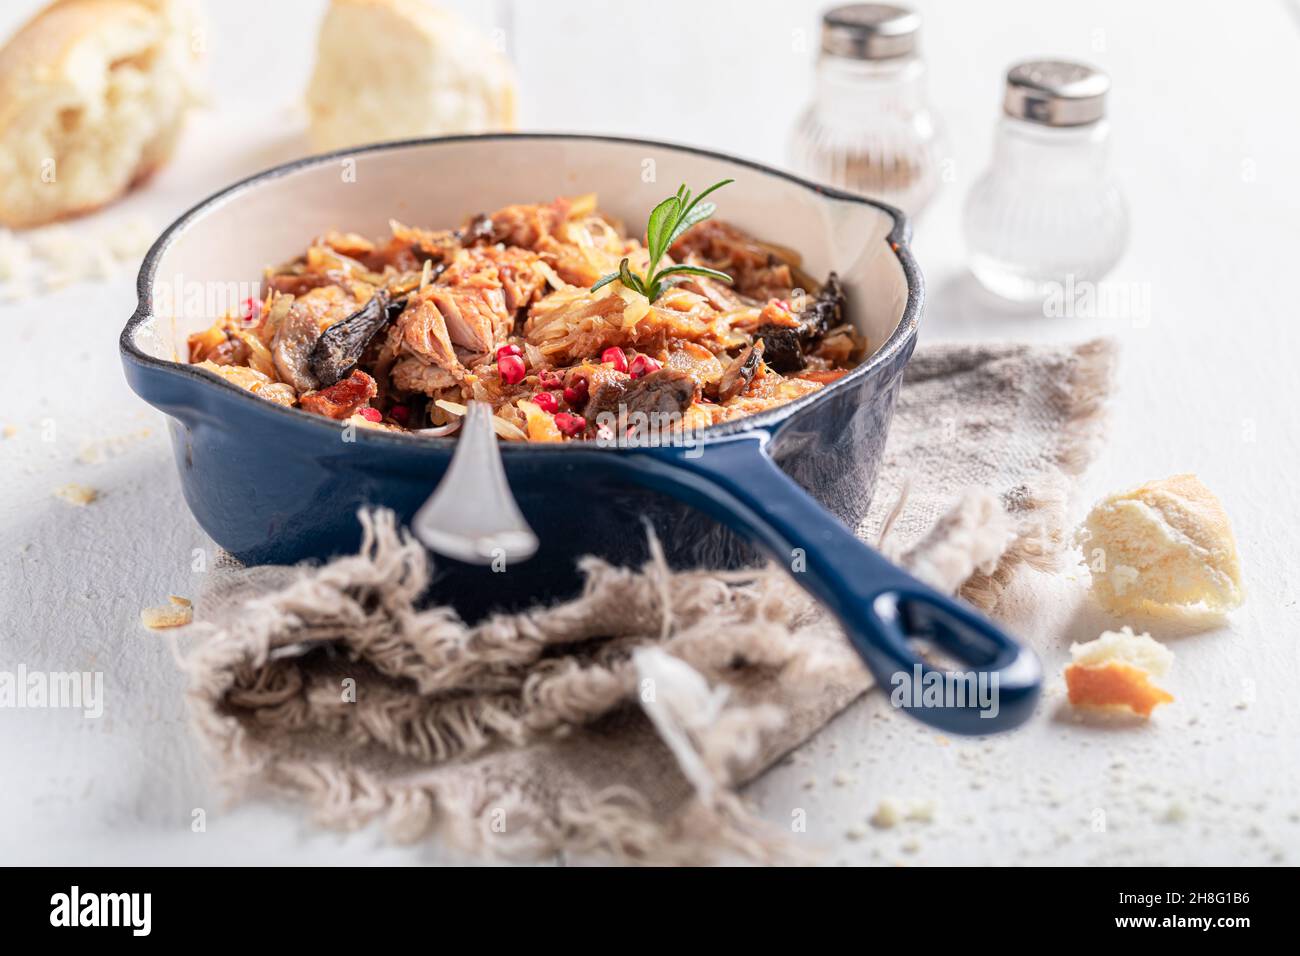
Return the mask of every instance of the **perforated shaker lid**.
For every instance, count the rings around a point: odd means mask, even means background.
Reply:
[[[1110,87],[1109,77],[1103,72],[1086,64],[1062,60],[1038,60],[1015,64],[1007,73],[1003,108],[1007,116],[1049,126],[1064,127],[1090,124],[1104,118],[1106,96]]]
[[[873,60],[889,59],[909,55],[916,50],[921,17],[913,11],[904,7],[885,4],[855,3],[832,8],[823,15],[821,41],[822,51],[830,55],[856,59]]]

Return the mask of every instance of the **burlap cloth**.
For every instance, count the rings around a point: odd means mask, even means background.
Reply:
[[[351,828],[380,820],[393,840],[446,839],[485,858],[592,857],[657,863],[693,863],[741,854],[757,860],[790,859],[793,849],[749,811],[736,789],[804,740],[871,686],[872,679],[836,628],[781,571],[671,573],[658,559],[637,570],[583,558],[584,592],[574,601],[466,625],[448,608],[417,609],[432,567],[427,554],[383,511],[361,515],[366,537],[361,552],[317,567],[244,569],[217,574],[198,606],[183,660],[196,729],[234,792],[273,791],[309,806],[320,823]],[[1111,377],[1113,346],[1105,340],[1065,347],[930,345],[919,348],[907,371],[873,508],[858,533],[928,581],[992,611],[1008,581],[1026,563],[1050,571],[1063,546],[1070,481],[1090,459]]]

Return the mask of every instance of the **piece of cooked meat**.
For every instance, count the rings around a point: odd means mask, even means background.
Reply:
[[[389,342],[396,352],[397,346],[405,347],[425,361],[455,372],[460,370],[461,366],[455,354],[445,319],[434,298],[436,286],[432,286],[411,295],[406,308],[399,316],[389,331]]]
[[[264,280],[264,286],[277,292],[294,296],[302,296],[314,289],[338,284],[336,278],[327,274],[286,272],[267,274]]]
[[[650,416],[660,416],[660,422],[665,417],[680,418],[698,397],[699,387],[694,377],[686,373],[666,368],[648,374],[631,382],[623,392],[622,403],[630,413],[643,413]]]
[[[454,259],[440,279],[441,284],[450,285],[470,284],[477,281],[489,286],[494,282],[501,288],[506,312],[511,316],[534,303],[546,289],[547,278],[540,268],[541,260],[536,254],[525,249],[488,246],[468,250]]]
[[[236,385],[264,398],[286,406],[293,406],[297,397],[292,387],[285,383],[272,381],[268,376],[253,369],[242,366],[218,364],[208,360],[197,363],[197,366],[209,370]]]
[[[492,352],[497,341],[504,341],[508,334],[509,318],[501,288],[473,287],[460,288],[435,285],[428,288],[427,298],[441,314],[449,337],[453,345],[460,346],[476,354],[486,354]]]
[[[393,245],[388,248],[387,253],[380,258],[381,263],[393,258],[402,259],[391,254],[402,247],[409,249],[415,262],[422,265],[425,260],[431,260],[436,263],[449,262],[460,252],[462,247],[458,234],[449,230],[430,230],[407,226],[392,220],[391,225]]]
[[[521,250],[494,255],[485,249],[459,251],[434,285],[427,287],[422,294],[435,304],[442,316],[451,342],[474,353],[489,354],[510,335],[515,308],[530,301],[545,280],[540,274],[532,275],[529,263],[535,264],[536,258]],[[510,289],[507,293],[499,265],[509,272]],[[518,303],[513,309],[510,301]]]
[[[586,376],[588,385],[588,400],[584,410],[585,415],[592,422],[600,413],[610,413],[617,414],[629,386],[633,380],[628,373],[600,366],[595,368]]]
[[[390,373],[393,386],[400,391],[420,393],[431,396],[438,395],[447,389],[457,385],[457,378],[446,368],[428,363],[415,356],[405,356],[393,365]]]
[[[537,246],[546,238],[552,236],[568,216],[572,201],[562,198],[550,204],[518,204],[505,207],[492,214],[489,218],[492,226],[492,241],[511,246],[517,246],[536,251]]]
[[[349,377],[319,391],[304,395],[299,399],[300,408],[336,420],[345,420],[367,405],[378,393],[377,384],[373,378],[361,370],[354,370]]]

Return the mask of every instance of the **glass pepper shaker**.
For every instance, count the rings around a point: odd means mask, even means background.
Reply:
[[[985,288],[1006,299],[1025,302],[1043,299],[1069,284],[1098,281],[1108,273],[1123,253],[1128,231],[1127,206],[1107,167],[1108,124],[1105,119],[1105,100],[1110,86],[1107,74],[1087,65],[1064,61],[1031,61],[1012,66],[1007,75],[1004,103],[991,165],[971,189],[964,208],[964,230],[972,273]]]
[[[814,99],[801,114],[790,135],[788,157],[792,169],[809,178],[887,202],[915,216],[934,194],[937,183],[937,124],[925,94],[925,66],[918,53],[919,14],[899,6],[859,3],[836,7],[823,14],[820,55],[817,62]]]

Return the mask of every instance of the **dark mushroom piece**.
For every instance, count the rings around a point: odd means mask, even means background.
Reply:
[[[763,340],[766,346],[764,360],[773,370],[785,374],[802,370],[805,363],[805,351],[812,346],[830,329],[843,323],[845,296],[837,274],[832,271],[812,304],[801,315],[798,328],[771,324],[762,326],[754,331],[754,338]]]
[[[610,373],[595,381],[583,415],[592,426],[610,425],[622,429],[632,427],[641,433],[648,434],[670,429],[678,422],[698,397],[699,385],[690,374],[672,369],[662,369],[634,379],[623,373]]]
[[[831,272],[815,300],[802,318],[801,327],[803,345],[810,344],[821,337],[830,329],[842,324],[845,301],[845,296],[837,274]]]
[[[695,379],[687,373],[671,369],[662,369],[643,376],[630,382],[622,395],[622,403],[629,413],[640,413],[669,420],[682,415],[688,410],[698,395],[698,385]]]
[[[775,325],[765,325],[755,330],[754,335],[756,340],[761,339],[764,344],[764,360],[771,369],[783,374],[796,372],[802,369],[805,361],[801,339],[801,329],[792,327]]]
[[[740,353],[725,369],[718,384],[718,402],[726,402],[747,389],[763,360],[765,349],[765,341],[761,338]]]
[[[386,325],[392,316],[390,306],[394,305],[387,291],[380,289],[361,308],[344,319],[328,327],[318,338],[309,357],[309,367],[323,388],[333,385],[350,374],[355,367],[366,347],[378,331]]]
[[[388,321],[394,321],[405,309],[408,303],[408,297],[404,295],[398,298],[389,300],[385,308]]]

